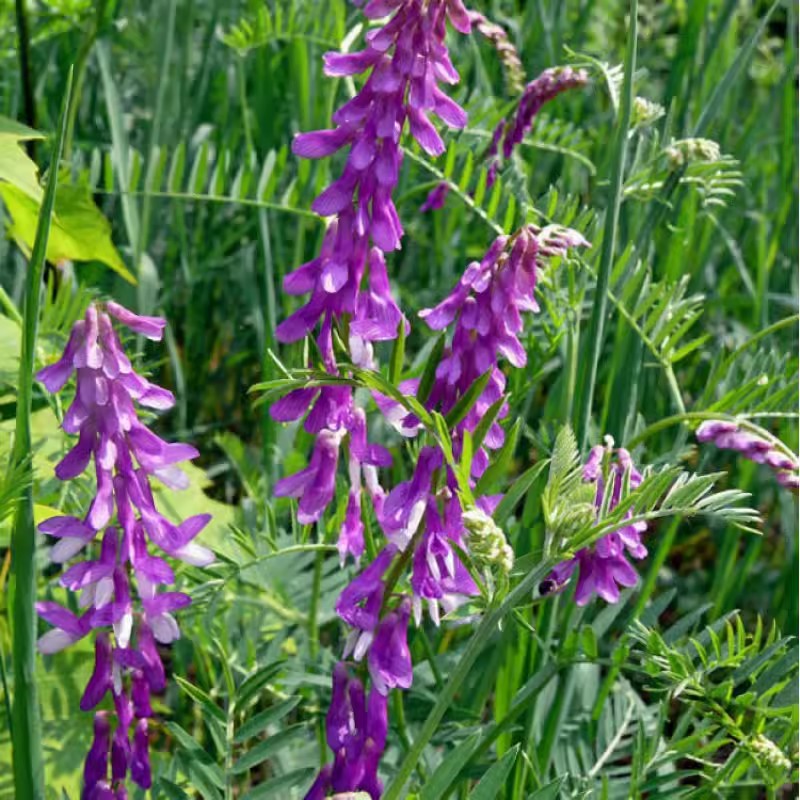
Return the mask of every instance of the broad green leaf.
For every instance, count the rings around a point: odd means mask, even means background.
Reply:
[[[91,199],[89,187],[59,183],[56,193],[55,210],[47,246],[46,260],[56,264],[64,260],[77,261],[98,261],[105,264],[131,284],[137,283],[134,275],[128,270],[111,239],[111,225]],[[39,211],[39,203],[13,184],[0,183],[0,193],[13,220],[8,233],[26,253],[33,245]]]
[[[38,204],[42,201],[43,192],[38,179],[38,170],[37,166],[20,145],[20,142],[44,138],[42,134],[0,114],[0,181],[11,185]]]

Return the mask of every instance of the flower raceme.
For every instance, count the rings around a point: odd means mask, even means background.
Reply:
[[[61,425],[68,434],[78,435],[78,441],[54,468],[60,480],[74,479],[93,463],[97,489],[85,517],[55,516],[40,523],[39,531],[57,540],[51,550],[51,560],[62,564],[76,557],[99,539],[99,555],[74,562],[60,577],[61,586],[78,593],[79,616],[53,602],[38,603],[39,615],[54,627],[39,639],[40,652],[53,653],[95,631],[95,667],[79,705],[85,712],[94,708],[110,693],[114,711],[98,711],[95,716],[94,738],[85,762],[83,799],[127,798],[126,775],[145,790],[152,784],[148,747],[148,719],[152,717],[150,695],[164,690],[166,679],[157,644],[171,644],[180,634],[173,612],[191,604],[188,594],[161,589],[175,582],[174,570],[163,556],[149,552],[151,543],[163,554],[196,566],[208,565],[215,557],[194,539],[210,520],[210,515],[194,515],[176,526],[158,511],[149,481],[154,477],[173,489],[187,488],[188,478],[177,465],[199,455],[191,445],[164,442],[139,419],[135,405],[163,411],[174,405],[173,395],[137,374],[125,354],[111,319],[148,339],[161,340],[165,320],[137,315],[113,302],[90,305],[83,318],[74,325],[62,357],[36,375],[50,393],[58,393],[75,373],[77,390]]]
[[[460,0],[371,0],[362,9],[370,20],[392,15],[384,25],[367,33],[367,46],[357,53],[328,53],[325,57],[326,74],[338,77],[369,73],[359,92],[334,113],[335,128],[297,134],[293,144],[294,153],[304,158],[325,158],[345,148],[349,151],[342,174],[315,199],[312,208],[322,216],[331,217],[319,255],[287,276],[283,288],[290,294],[310,294],[308,301],[279,325],[276,334],[283,343],[300,340],[318,327],[317,342],[326,371],[337,374],[333,348],[333,328],[346,329],[351,358],[360,367],[375,368],[373,343],[396,338],[401,327],[410,328],[392,295],[384,254],[400,247],[403,229],[392,199],[402,158],[401,139],[405,127],[428,154],[439,155],[445,146],[431,119],[431,114],[449,126],[459,128],[466,124],[466,114],[439,86],[459,81],[445,45],[446,21],[465,34],[471,29],[468,13]],[[340,448],[346,446],[351,485],[347,516],[339,544],[342,560],[361,557],[364,547],[359,504],[364,481],[374,506],[381,505],[383,495],[376,469],[392,464],[388,452],[366,442],[365,418],[348,386],[335,386],[316,390],[298,389],[273,405],[270,412],[277,421],[293,421],[305,416],[305,428],[317,438],[308,468],[276,483],[275,495],[300,498],[299,519],[304,525],[318,521],[333,498]]]
[[[736,422],[725,420],[707,420],[700,425],[696,434],[698,440],[703,443],[711,442],[721,449],[734,450],[755,463],[767,465],[774,473],[780,485],[793,490],[800,488],[800,462],[786,452],[778,449],[769,441],[755,432],[743,429]]]
[[[489,168],[487,178],[487,186],[491,187],[495,182],[498,170],[503,160],[508,160],[517,146],[521,144],[524,138],[531,129],[537,115],[543,106],[565,91],[573,88],[585,86],[588,80],[588,74],[583,70],[566,66],[548,68],[526,85],[514,115],[509,121],[502,119],[495,128],[486,155],[489,161]]]
[[[350,628],[343,656],[366,664],[375,696],[386,696],[393,689],[408,689],[412,683],[413,667],[406,632],[412,615],[419,626],[425,610],[435,624],[480,593],[479,589],[457,553],[475,548],[476,563],[508,573],[514,556],[501,530],[490,521],[500,497],[478,497],[474,507],[465,512],[458,491],[458,483],[438,447],[427,445],[420,447],[412,476],[396,485],[374,510],[388,544],[343,590],[336,604],[336,613]],[[530,225],[509,237],[499,237],[480,262],[472,262],[446,300],[420,315],[434,331],[453,327],[452,343],[443,352],[426,405],[446,415],[482,375],[488,372],[491,378],[472,409],[450,434],[458,447],[465,431],[474,432],[488,408],[504,397],[505,377],[499,366],[503,359],[518,368],[526,363],[526,353],[518,338],[523,328],[523,313],[539,309],[534,296],[537,276],[547,257],[565,256],[571,247],[588,244],[578,232],[553,226],[543,229]],[[348,791],[362,790],[379,797],[362,783],[358,757],[352,757],[350,774],[359,776],[338,785],[332,781],[338,767],[323,768],[307,798],[322,797],[325,790]],[[379,395],[375,399],[387,419],[405,436],[414,437],[420,432],[419,421],[393,401]],[[489,448],[502,446],[503,431],[495,422],[483,440]],[[473,484],[488,465],[488,453],[476,452],[472,468]],[[399,386],[402,392],[415,393],[418,381],[407,381]],[[342,704],[335,675],[332,708]],[[407,589],[394,585],[407,578]],[[395,568],[408,566],[407,576]],[[331,743],[337,760],[339,750]]]
[[[431,113],[450,127],[463,128],[467,119],[465,111],[441,90],[439,83],[456,84],[459,78],[445,46],[446,20],[464,34],[470,31],[470,19],[460,0],[373,0],[364,7],[365,16],[374,19],[393,14],[387,23],[367,34],[367,48],[355,53],[328,53],[325,57],[326,74],[341,77],[370,72],[359,92],[332,115],[336,128],[297,134],[293,143],[294,154],[306,158],[322,158],[348,147],[348,155],[342,174],[317,197],[311,208],[323,217],[332,217],[320,255],[287,276],[284,287],[291,294],[311,294],[309,301],[277,327],[280,341],[294,342],[312,331],[320,319],[352,314],[351,335],[363,340],[361,348],[373,341],[396,338],[401,315],[390,295],[382,254],[398,249],[404,231],[392,199],[402,159],[401,137],[406,125],[423,150],[434,156],[444,152],[444,143],[430,119]],[[376,302],[365,302],[361,285],[367,262],[370,274],[369,293]],[[323,326],[321,338],[329,337],[331,331]],[[321,350],[327,352],[327,341],[320,341]]]

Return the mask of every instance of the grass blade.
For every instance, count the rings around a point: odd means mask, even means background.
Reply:
[[[14,782],[17,797],[42,800],[44,796],[41,745],[41,724],[35,678],[36,670],[35,648],[37,625],[34,603],[36,599],[35,531],[32,480],[32,463],[29,458],[32,446],[31,423],[31,408],[37,332],[45,257],[50,228],[72,84],[71,71],[67,78],[58,132],[53,148],[48,179],[39,216],[31,258],[27,272],[17,399],[16,432],[11,466],[26,463],[30,480],[16,509],[12,538],[14,591],[13,596],[13,659],[14,679],[13,724]]]

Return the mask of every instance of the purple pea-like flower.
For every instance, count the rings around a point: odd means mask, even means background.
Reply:
[[[409,598],[404,598],[396,609],[385,616],[378,625],[369,651],[368,660],[369,672],[374,686],[378,692],[385,695],[393,688],[409,689],[412,682],[412,665],[410,652],[407,642],[407,631],[410,614],[411,604]]]
[[[80,594],[79,605],[86,610],[79,616],[51,601],[37,604],[39,615],[54,627],[39,639],[40,652],[53,653],[96,630],[94,668],[79,704],[84,711],[92,710],[110,693],[115,712],[98,712],[95,717],[95,737],[86,762],[83,798],[127,798],[126,777],[145,790],[152,785],[146,720],[153,715],[149,693],[163,690],[166,676],[155,642],[170,643],[180,636],[173,612],[191,603],[188,596],[179,592],[159,592],[157,587],[174,583],[174,571],[162,557],[149,553],[148,542],[170,556],[201,567],[213,561],[213,553],[193,540],[211,518],[200,514],[176,525],[159,513],[149,482],[154,477],[172,488],[186,488],[189,480],[176,464],[198,456],[192,446],[165,442],[139,420],[135,404],[165,410],[175,402],[172,394],[135,373],[114,328],[112,317],[134,332],[153,340],[160,340],[166,323],[161,318],[140,316],[111,301],[104,306],[92,304],[73,328],[62,357],[36,375],[50,392],[60,392],[74,372],[77,392],[64,417],[63,429],[79,439],[54,469],[62,481],[76,477],[93,463],[97,489],[84,518],[58,515],[41,523],[39,530],[57,540],[50,553],[56,563],[71,561],[100,537],[99,555],[72,564],[61,577],[62,586]]]
[[[640,540],[647,527],[646,522],[638,521],[629,523],[604,536],[589,547],[579,550],[573,559],[557,565],[548,578],[559,588],[567,583],[577,567],[578,577],[575,598],[577,606],[585,606],[595,593],[610,604],[617,602],[620,596],[619,586],[630,587],[636,584],[639,577],[627,557],[640,560],[646,557],[648,551]],[[583,481],[596,485],[595,506],[599,509],[607,503],[608,510],[613,510],[620,502],[623,485],[627,477],[631,489],[641,485],[642,475],[633,464],[629,452],[622,447],[617,450],[607,468],[607,479],[603,472],[604,461],[612,455],[610,447],[599,445],[592,449],[583,469]],[[631,511],[625,517],[633,516]]]

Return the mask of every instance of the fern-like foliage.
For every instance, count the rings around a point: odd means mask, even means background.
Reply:
[[[747,415],[793,414],[797,409],[798,362],[796,356],[765,345],[750,352],[742,352],[727,364],[719,356],[712,369],[712,379],[708,383],[702,401],[709,411]]]
[[[698,349],[707,341],[707,335],[691,337],[690,332],[702,315],[705,298],[701,293],[687,294],[689,281],[687,276],[672,285],[666,281],[653,281],[648,270],[639,265],[630,270],[631,253],[627,253],[619,259],[612,275],[610,298],[621,315],[636,332],[650,353],[662,367],[672,366]]]
[[[661,192],[672,173],[678,171],[678,183],[696,193],[702,210],[710,212],[715,208],[726,206],[743,184],[743,177],[738,160],[720,152],[716,143],[707,140],[695,139],[676,142],[664,149],[659,148],[657,140],[652,140],[649,158],[639,157],[640,166],[635,165],[625,184],[624,191],[625,198],[645,202],[652,200]]]
[[[773,789],[796,779],[795,755],[790,749],[796,737],[796,720],[798,648],[793,638],[780,636],[774,625],[766,632],[760,619],[752,633],[747,632],[739,614],[735,613],[705,628],[698,636],[689,635],[686,625],[677,625],[663,634],[640,623],[634,625],[631,636],[635,643],[633,654],[646,677],[646,690],[664,695],[666,704],[678,701],[690,714],[671,748],[694,760],[713,784],[741,777],[755,768],[764,784]],[[730,744],[737,745],[730,753],[725,752]]]
[[[278,2],[269,4],[252,0],[248,4],[248,13],[227,29],[218,33],[218,37],[221,42],[235,51],[240,57],[244,57],[253,50],[266,46],[272,42],[297,38],[315,42],[336,50],[339,46],[336,41],[310,34],[309,29],[319,24],[319,19],[313,18],[301,20],[303,8],[295,2]]]
[[[262,160],[253,156],[248,160],[229,150],[218,151],[207,138],[196,145],[181,142],[175,147],[156,147],[146,159],[136,150],[130,149],[128,159],[128,178],[125,182],[115,167],[110,153],[98,150],[91,152],[89,159],[89,179],[94,191],[110,194],[139,194],[168,199],[212,203],[231,203],[278,210],[304,216],[314,217],[313,213],[295,205],[296,180],[280,182],[280,176],[287,174],[288,147],[269,152]],[[310,166],[300,170],[301,180],[309,178]]]

